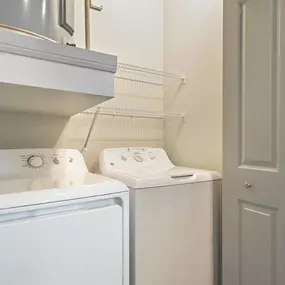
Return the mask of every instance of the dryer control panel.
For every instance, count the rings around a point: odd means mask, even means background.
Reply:
[[[0,178],[8,177],[17,179],[17,178],[40,177],[55,176],[62,176],[70,175],[73,173],[84,173],[88,171],[82,154],[76,150],[70,149],[14,149],[10,150],[0,150]]]

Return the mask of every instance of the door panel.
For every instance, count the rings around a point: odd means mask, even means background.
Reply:
[[[240,283],[244,285],[251,285],[255,284],[264,285],[269,285],[274,284],[274,280],[276,279],[275,271],[276,249],[276,209],[265,207],[242,201],[239,202],[240,209],[240,226],[239,230],[240,234],[240,243],[239,247],[240,253]]]
[[[277,105],[276,95],[277,89],[277,72],[276,68],[277,46],[277,41],[276,34],[277,28],[276,5],[276,0],[250,0],[240,4],[241,14],[241,34],[240,38],[241,44],[241,56],[240,60],[241,64],[241,129],[241,164],[247,166],[252,166],[270,168],[277,168],[277,147],[276,129],[277,127],[277,115],[276,117]]]
[[[285,238],[285,79],[285,0],[224,0],[224,78],[223,129],[224,133],[223,148],[223,285],[285,285],[285,254],[284,250]]]

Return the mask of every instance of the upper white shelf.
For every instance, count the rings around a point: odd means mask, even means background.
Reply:
[[[185,78],[183,76],[175,74],[169,73],[164,72],[152,69],[142,67],[123,63],[118,63],[118,67],[116,75],[116,78],[120,79],[127,80],[139,83],[148,84],[159,86],[163,86],[172,84],[173,83],[179,83],[183,84],[185,82]]]
[[[114,56],[64,45],[48,41],[22,35],[6,30],[0,30],[0,111],[6,111],[29,112],[65,116],[71,116],[101,103],[114,97],[114,77],[117,67],[117,58]]]

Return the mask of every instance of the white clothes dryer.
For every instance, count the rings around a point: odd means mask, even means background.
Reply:
[[[130,189],[130,231],[131,285],[187,285],[191,284],[198,285],[219,285],[220,274],[219,270],[220,266],[219,240],[220,232],[220,204],[221,176],[216,172],[174,166],[169,159],[165,151],[159,148],[146,148],[128,148],[106,149],[99,155],[99,166],[101,173],[107,176],[124,182]]]
[[[21,150],[0,150],[0,157],[0,284],[13,285],[29,284],[34,285],[76,285],[80,284],[89,285],[129,285],[129,199],[128,188],[122,183],[102,176],[89,173],[82,156],[77,150],[23,149]]]

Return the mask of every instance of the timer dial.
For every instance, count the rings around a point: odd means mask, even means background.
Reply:
[[[28,165],[33,168],[40,168],[44,163],[43,158],[37,155],[33,155],[29,157],[27,161]]]

